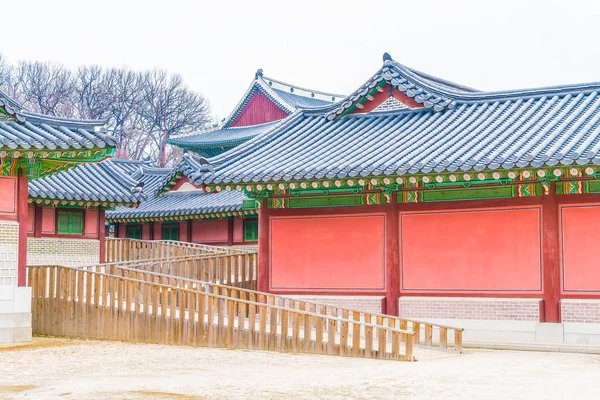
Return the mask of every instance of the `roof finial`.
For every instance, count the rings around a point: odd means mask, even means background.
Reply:
[[[263,76],[263,72],[262,68],[260,68],[256,71],[255,75],[255,79],[259,79],[258,78]]]
[[[392,61],[393,60],[391,55],[389,53],[385,52],[384,51],[383,57],[383,61],[384,63],[388,61]]]

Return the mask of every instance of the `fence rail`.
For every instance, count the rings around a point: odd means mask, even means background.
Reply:
[[[207,279],[201,279],[202,275],[195,275],[191,273],[192,269],[172,267],[165,263],[151,264],[140,263],[135,265],[116,265],[110,269],[110,273],[119,276],[128,277],[132,274],[138,278],[184,288],[194,288],[210,293],[216,293],[238,299],[257,298],[261,298],[269,304],[336,317],[342,317],[350,315],[357,315],[357,319],[368,323],[375,322],[379,324],[403,330],[411,330],[414,334],[415,344],[430,348],[454,351],[460,353],[463,349],[462,338],[464,329],[456,327],[430,323],[423,321],[361,311],[314,302],[296,300],[292,297],[277,295],[256,291],[256,286],[248,287],[241,285],[228,285],[225,280]]]
[[[412,361],[415,332],[361,319],[360,313],[344,311],[338,316],[274,304],[273,298],[257,292],[227,287],[227,296],[223,295],[221,286],[194,287],[191,280],[187,280],[187,287],[182,286],[183,278],[159,276],[164,282],[155,282],[157,275],[149,271],[128,269],[114,265],[108,269],[128,274],[119,276],[110,273],[93,271],[93,267],[87,269],[58,266],[29,266],[29,283],[32,288],[33,329],[36,334],[59,335],[142,342],[218,347],[252,349]]]
[[[176,241],[160,240],[155,241],[118,238],[106,238],[106,258],[105,262],[113,262],[139,260],[147,259],[176,257],[207,254],[221,254],[232,255],[257,253],[252,249],[228,248]]]

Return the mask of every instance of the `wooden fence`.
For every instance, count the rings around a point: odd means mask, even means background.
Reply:
[[[248,288],[243,286],[227,285],[224,281],[201,279],[187,272],[185,268],[165,268],[165,264],[158,264],[150,265],[141,263],[137,265],[116,265],[110,270],[111,274],[127,277],[133,276],[137,278],[184,288],[192,288],[211,293],[218,293],[223,296],[244,300],[249,298],[262,299],[268,304],[337,317],[346,318],[351,315],[353,319],[369,323],[374,322],[378,325],[383,325],[403,330],[413,331],[415,344],[430,348],[455,351],[461,353],[463,349],[462,339],[463,333],[463,328],[431,323],[417,320],[361,311],[314,302],[296,300],[292,297],[260,292],[255,291],[256,287]]]
[[[161,258],[177,257],[193,255],[208,254],[224,254],[229,255],[258,253],[253,249],[231,249],[224,247],[211,246],[199,244],[175,241],[168,241],[164,240],[156,241],[115,238],[106,238],[106,262],[113,262]]]
[[[222,288],[215,286],[214,293],[189,284],[185,287],[156,282],[152,272],[131,270],[128,277],[62,266],[33,266],[28,268],[29,284],[32,288],[33,330],[36,334],[68,336],[155,343],[280,351],[413,361],[414,332],[360,320],[357,315],[342,311],[341,317],[273,304],[262,294],[229,288],[226,297],[220,293]]]
[[[118,275],[118,271],[131,269],[155,272],[176,277],[185,277],[199,281],[226,285],[232,287],[254,290],[257,288],[257,265],[258,259],[256,253],[247,253],[231,255],[206,253],[206,254],[181,256],[143,260],[123,261],[80,267],[78,268],[96,272],[114,274]]]

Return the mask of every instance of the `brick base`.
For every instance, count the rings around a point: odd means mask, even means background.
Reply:
[[[288,295],[295,300],[297,300],[320,303],[337,307],[347,308],[359,311],[378,314],[382,312],[382,302],[385,297],[373,296],[323,296],[319,295],[305,296]]]
[[[18,264],[18,234],[19,224],[16,222],[0,221],[0,286],[17,286]]]
[[[28,238],[28,246],[27,265],[50,265],[79,266],[96,264],[100,263],[100,241],[91,239],[75,239],[33,238]]]
[[[471,320],[497,320],[524,321],[539,322],[540,314],[541,299],[486,298],[446,297],[400,297],[399,302],[399,313],[401,317],[419,319],[448,319]]]
[[[600,300],[593,300],[565,299],[560,300],[562,323],[579,323],[600,324]]]

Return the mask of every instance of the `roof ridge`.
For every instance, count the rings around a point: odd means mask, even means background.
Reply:
[[[338,94],[324,91],[316,90],[299,86],[284,82],[280,80],[265,76],[260,77],[265,81],[270,81],[292,89],[297,89],[306,92],[313,93],[325,96],[335,97],[342,98],[346,96],[344,95]],[[293,92],[291,93],[301,96],[303,95]],[[270,82],[266,82],[267,84]]]

